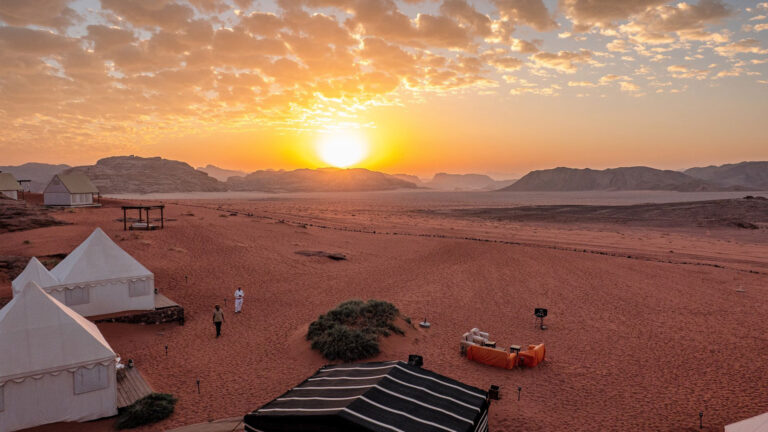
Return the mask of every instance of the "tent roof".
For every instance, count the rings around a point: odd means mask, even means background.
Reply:
[[[750,418],[731,424],[725,426],[725,432],[768,432],[768,412],[763,414]]]
[[[0,191],[21,191],[22,187],[21,186],[13,175],[12,173],[4,172],[0,172]]]
[[[343,430],[421,432],[467,432],[487,430],[487,411],[486,392],[424,369],[401,362],[376,362],[371,363],[325,366],[301,384],[255,411],[245,416],[246,431],[256,430],[266,432],[296,430],[319,432]]]
[[[152,273],[110,239],[100,228],[96,228],[91,235],[54,268],[50,273],[63,285],[85,282],[89,282],[134,277],[151,277]]]
[[[96,326],[46,293],[35,282],[31,282],[13,300],[0,310],[0,347],[4,347],[0,352],[0,382],[10,379],[16,379],[77,366],[90,364],[115,358],[115,354]]]
[[[70,193],[99,193],[98,189],[93,184],[89,178],[85,174],[78,172],[73,172],[65,174],[57,174],[57,176]]]
[[[18,295],[29,282],[35,282],[41,287],[47,287],[54,286],[59,284],[58,280],[44,267],[36,257],[32,257],[24,270],[17,278],[12,281],[12,286],[14,295]]]

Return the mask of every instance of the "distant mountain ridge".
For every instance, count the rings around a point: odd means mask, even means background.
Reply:
[[[198,167],[197,170],[204,172],[210,176],[220,181],[225,182],[229,177],[238,176],[244,176],[248,174],[245,171],[225,169],[209,164],[204,167]]]
[[[741,186],[749,188],[768,190],[768,161],[753,161],[751,162],[743,162],[718,166],[698,167],[685,170],[685,174],[704,180],[727,186]]]
[[[11,172],[17,180],[31,180],[29,186],[29,190],[34,193],[41,193],[50,181],[53,176],[71,167],[65,164],[59,164],[57,165],[31,162],[16,166],[0,166],[0,172]]]
[[[460,174],[436,173],[432,180],[424,184],[425,186],[433,189],[446,190],[496,190],[514,183],[514,180],[498,181],[487,175],[479,174]]]
[[[158,157],[146,158],[134,156],[115,156],[99,160],[95,165],[70,168],[64,172],[80,172],[88,176],[102,194],[136,193],[140,194],[170,192],[214,192],[227,190],[226,185],[215,179],[183,162],[165,159]]]
[[[609,190],[665,190],[685,192],[700,191],[747,190],[747,188],[736,186],[725,186],[697,178],[678,171],[662,170],[642,166],[638,167],[626,167],[601,170],[567,168],[563,167],[545,170],[532,171],[513,184],[500,190],[503,191],[566,191]]]
[[[329,168],[319,169],[299,169],[291,171],[279,170],[281,171],[264,170],[256,171],[243,177],[230,177],[227,181],[230,190],[243,191],[288,192],[339,192],[362,191],[377,191],[401,189],[413,189],[418,188],[416,184],[402,180],[391,175],[360,168],[345,169]]]

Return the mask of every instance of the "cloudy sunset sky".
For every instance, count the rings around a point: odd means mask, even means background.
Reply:
[[[183,160],[195,166],[207,164],[246,170],[324,166],[316,146],[325,136],[352,131],[366,143],[366,155],[357,166],[386,171],[427,175],[437,171],[513,174],[557,166],[600,168],[633,165],[678,169],[697,165],[768,159],[768,2],[736,0],[495,0],[481,1],[459,0],[178,0],[0,0],[0,165],[34,162],[91,164],[103,156],[133,154]]]

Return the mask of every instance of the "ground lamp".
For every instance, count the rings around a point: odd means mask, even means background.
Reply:
[[[534,314],[536,318],[536,322],[538,326],[539,326],[541,330],[545,330],[548,328],[543,323],[544,318],[547,316],[548,312],[549,311],[545,308],[535,308]]]
[[[430,328],[431,326],[432,325],[428,322],[426,316],[423,321],[419,323],[419,326],[423,328]]]
[[[521,386],[518,386],[518,400],[519,402],[521,397],[521,393],[522,387]]]
[[[168,352],[168,346],[166,343],[165,348],[165,354],[167,358]]]
[[[196,380],[197,390],[198,394],[200,394],[200,380],[198,379]]]
[[[699,412],[700,424],[700,429],[703,429],[703,415],[704,415],[703,411],[701,411]]]

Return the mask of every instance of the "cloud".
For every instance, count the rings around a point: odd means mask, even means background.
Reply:
[[[491,25],[491,19],[486,15],[479,12],[465,0],[445,0],[439,8],[442,14],[457,21],[471,30],[473,34],[483,37],[490,36],[492,32]]]
[[[720,46],[715,48],[715,51],[721,55],[729,57],[742,53],[763,54],[768,53],[768,49],[762,49],[760,41],[752,38],[746,38],[726,45]]]
[[[719,22],[733,14],[732,9],[720,0],[701,0],[696,4],[681,2],[674,4],[664,4],[648,8],[644,11],[632,17],[629,23],[620,26],[621,31],[630,35],[633,40],[639,43],[649,43],[654,44],[674,42],[673,34],[684,40],[711,41],[723,42],[728,40],[727,33],[714,33],[706,31],[706,27],[710,24]]]
[[[667,0],[632,0],[628,1],[612,0],[560,0],[559,5],[561,11],[573,22],[575,31],[580,32],[587,31],[594,26],[603,27],[613,27],[615,21],[622,21],[627,19],[631,16],[643,12],[649,8],[661,5],[667,2]]]
[[[672,65],[667,68],[667,71],[670,72],[673,77],[679,79],[694,79],[701,80],[705,79],[709,76],[710,70],[701,70],[688,68],[687,66],[681,65]]]
[[[620,85],[620,90],[623,92],[634,93],[640,91],[640,87],[639,86],[635,84],[630,82],[623,81],[619,83]]]
[[[71,0],[38,0],[34,1],[26,0],[3,0],[0,4],[0,20],[12,26],[21,26],[34,25],[52,28],[62,30],[80,20],[80,16],[72,9],[68,5]]]
[[[508,19],[514,22],[520,22],[540,31],[545,31],[555,29],[558,25],[545,5],[542,0],[492,0],[499,12],[504,19]]]
[[[536,66],[546,68],[553,69],[565,73],[574,73],[578,69],[577,64],[590,62],[592,58],[592,52],[586,50],[582,50],[578,52],[561,51],[557,53],[541,52],[533,55],[531,58]]]
[[[186,23],[194,16],[194,12],[192,8],[181,4],[175,3],[170,0],[100,0],[102,8],[110,10],[136,27],[158,27],[170,30],[175,30],[183,28]]]

